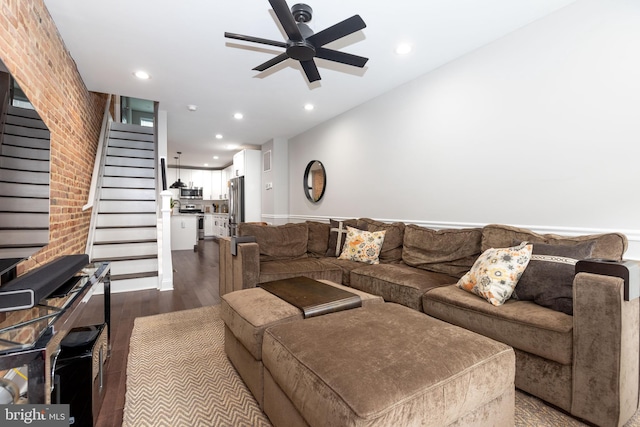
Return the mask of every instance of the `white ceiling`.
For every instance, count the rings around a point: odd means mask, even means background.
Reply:
[[[284,49],[223,38],[225,31],[274,40],[285,41],[284,35],[267,0],[235,0],[231,1],[189,0],[44,0],[89,90],[160,101],[160,110],[167,111],[169,163],[173,165],[175,152],[182,151],[181,165],[220,168],[230,163],[234,151],[226,147],[230,144],[258,146],[275,137],[289,138],[482,46],[575,1],[571,0],[358,0],[308,0],[314,12],[310,26],[316,33],[358,13],[368,25],[365,29],[325,46],[371,59],[363,69],[315,59],[323,80],[309,85],[297,61],[290,59],[262,73],[251,69],[280,53]],[[412,43],[412,53],[400,57],[393,51],[399,42]],[[141,69],[151,74],[151,80],[139,81],[132,73]],[[238,121],[232,117],[235,112],[242,112],[245,119]],[[315,104],[314,111],[304,111],[307,103]],[[186,109],[190,103],[198,107],[194,113]],[[215,140],[216,133],[223,134],[223,139]]]

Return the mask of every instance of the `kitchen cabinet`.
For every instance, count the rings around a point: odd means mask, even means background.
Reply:
[[[216,171],[211,171],[211,178],[210,182],[211,188],[211,195],[210,200],[218,200],[223,198],[222,183],[222,171],[218,170],[214,170]]]
[[[204,217],[204,236],[205,238],[209,237],[213,237],[217,235],[217,231],[215,225],[216,222],[213,214],[205,214]]]
[[[245,176],[245,160],[246,158],[245,153],[245,149],[233,155],[233,177]]]
[[[196,250],[198,239],[198,225],[197,216],[192,214],[187,214],[183,215],[171,215],[171,250]]]

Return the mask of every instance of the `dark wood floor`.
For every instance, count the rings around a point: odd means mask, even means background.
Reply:
[[[123,410],[125,398],[126,368],[130,339],[135,317],[145,316],[217,304],[220,300],[218,288],[219,255],[217,242],[210,240],[200,240],[197,251],[172,251],[172,257],[174,272],[174,290],[161,292],[153,290],[111,294],[111,335],[112,353],[107,368],[105,396],[97,423],[97,427],[120,427],[122,423]],[[102,305],[102,296],[94,296],[83,311],[81,324],[91,324],[99,322]]]

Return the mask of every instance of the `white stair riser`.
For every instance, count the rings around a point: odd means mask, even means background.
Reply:
[[[154,214],[138,214],[134,215],[126,214],[113,214],[111,215],[98,215],[97,224],[97,228],[108,227],[127,227],[150,226],[157,226],[157,216]]]
[[[110,147],[127,148],[131,149],[148,150],[152,152],[154,151],[154,142],[135,140],[109,138],[108,146]]]
[[[22,245],[46,246],[48,244],[49,234],[49,229],[37,230],[30,230],[26,229],[20,230],[10,229],[12,230],[0,230],[0,242],[3,242],[3,245],[8,245],[18,243]],[[0,222],[0,226],[4,227],[5,225]]]
[[[150,227],[146,228],[117,228],[95,229],[94,242],[96,243],[120,241],[132,241],[155,240],[157,235],[155,227]]]
[[[150,243],[132,243],[116,244],[94,245],[93,250],[92,258],[102,259],[117,258],[142,256],[151,255],[157,255],[157,244],[155,241]]]
[[[113,166],[119,166],[147,168],[154,168],[155,164],[155,160],[153,159],[126,158],[126,157],[106,157],[106,165]]]
[[[134,279],[113,280],[111,282],[111,292],[114,293],[127,292],[150,289],[158,289],[158,282],[159,280],[158,276],[151,276],[153,277],[133,278]]]
[[[99,213],[150,213],[156,211],[156,205],[155,201],[99,201]]]
[[[155,189],[155,179],[145,178],[128,178],[108,177],[104,177],[102,187],[127,188],[145,188],[149,189],[151,188]]]
[[[110,166],[105,167],[104,176],[107,177],[125,177],[148,178],[155,179],[155,172],[153,169],[143,168],[133,168]]]
[[[112,129],[109,134],[110,138],[126,140],[146,141],[150,142],[154,142],[154,136],[151,134],[136,133],[119,131]]]
[[[117,261],[111,262],[111,272],[112,276],[141,273],[154,272],[158,272],[158,261],[157,257],[152,259],[133,260],[121,261]]]
[[[137,149],[133,149],[117,147],[112,147],[110,146],[107,150],[107,156],[129,157],[133,158],[154,159],[155,155],[153,151],[147,150]]]
[[[155,189],[147,189],[149,190],[135,188],[131,189],[111,188],[103,188],[101,192],[101,200],[140,200],[155,201]]]

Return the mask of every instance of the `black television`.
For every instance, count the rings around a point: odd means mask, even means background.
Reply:
[[[38,113],[2,61],[0,60],[0,146],[0,286],[16,277],[16,266],[48,244],[49,240],[49,228],[50,132]]]

